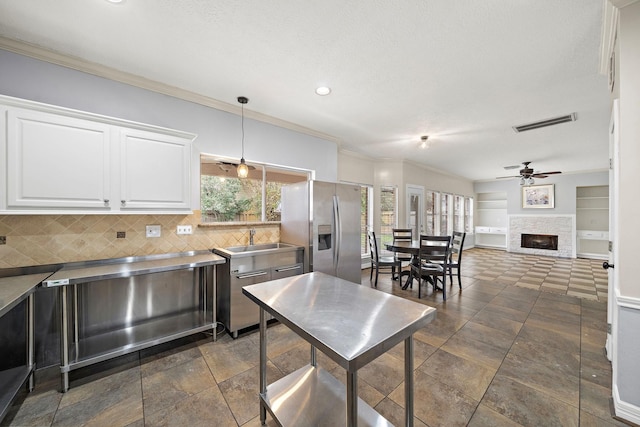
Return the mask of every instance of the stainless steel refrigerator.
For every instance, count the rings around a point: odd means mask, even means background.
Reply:
[[[361,283],[361,198],[360,187],[356,185],[334,183],[318,181],[310,181],[282,186],[281,211],[281,228],[280,241],[304,246],[304,272],[319,271],[357,283]]]

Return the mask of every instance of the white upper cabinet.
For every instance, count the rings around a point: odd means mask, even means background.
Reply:
[[[0,177],[0,187],[6,188],[6,197],[0,198],[0,212],[33,213],[138,213],[144,212],[163,213],[190,212],[191,158],[191,146],[195,135],[183,132],[6,97],[0,96],[0,164],[6,167],[6,175]]]
[[[152,209],[156,208],[185,209],[190,209],[190,182],[184,178],[190,176],[190,170],[191,146],[190,141],[178,137],[131,129],[120,129],[120,193],[122,197],[120,201],[120,209]]]
[[[108,209],[110,190],[109,184],[110,148],[110,127],[105,124],[40,112],[21,109],[9,109],[7,119],[7,156],[8,160],[7,169],[8,176],[7,203],[9,208],[29,207],[88,208]]]

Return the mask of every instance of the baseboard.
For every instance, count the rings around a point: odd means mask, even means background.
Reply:
[[[622,421],[626,423],[632,423],[635,425],[640,425],[640,407],[636,406],[620,400],[617,387],[614,386],[613,391],[613,404],[615,413],[611,415],[618,420]]]

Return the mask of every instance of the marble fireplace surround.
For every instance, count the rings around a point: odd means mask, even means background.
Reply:
[[[528,215],[508,215],[508,226],[507,252],[537,255],[552,256],[566,258],[576,258],[576,234],[575,215],[543,215],[532,214]],[[545,234],[558,236],[558,250],[526,248],[521,248],[521,233],[530,234]]]

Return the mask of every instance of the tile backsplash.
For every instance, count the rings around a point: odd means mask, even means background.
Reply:
[[[81,261],[191,251],[248,244],[249,230],[255,227],[256,233],[254,240],[256,244],[278,242],[280,235],[280,223],[268,223],[200,224],[200,211],[195,211],[190,215],[10,215],[0,215],[0,236],[6,236],[6,244],[0,246],[0,268],[20,267]],[[160,225],[161,237],[146,237],[146,225]],[[193,235],[177,235],[177,225],[192,225]],[[116,237],[124,231],[125,238]]]

